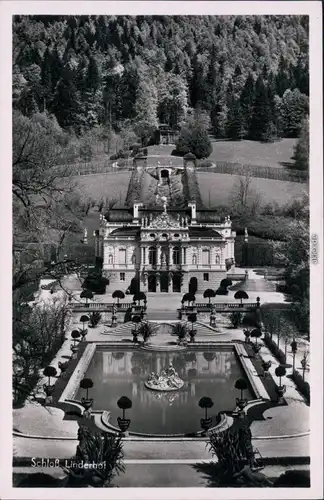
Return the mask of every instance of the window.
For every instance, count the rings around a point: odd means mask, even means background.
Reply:
[[[209,281],[209,273],[203,273],[203,280],[207,282]]]
[[[122,272],[120,274],[120,281],[125,281],[125,274],[126,273]]]
[[[210,263],[210,251],[207,249],[203,249],[202,254],[202,265],[209,265]]]
[[[113,264],[113,256],[114,255],[110,254],[108,256],[108,264],[111,265]]]
[[[173,250],[173,264],[175,265],[179,265],[180,263],[180,248],[178,247],[174,247]]]
[[[149,250],[149,264],[152,265],[156,265],[157,261],[157,255],[156,248],[154,247],[150,247]]]
[[[119,249],[119,264],[126,264],[126,249]]]

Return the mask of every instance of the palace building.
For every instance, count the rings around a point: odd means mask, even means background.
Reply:
[[[120,289],[125,291],[129,288],[132,278],[136,277],[140,280],[142,292],[179,292],[184,293],[189,290],[189,282],[200,292],[208,288],[217,289],[221,280],[225,278],[227,269],[234,263],[234,246],[235,234],[231,228],[231,222],[229,216],[222,222],[213,222],[213,213],[209,211],[197,211],[195,202],[188,205],[188,209],[167,210],[166,203],[162,210],[145,209],[141,203],[134,203],[132,211],[125,209],[110,210],[106,217],[101,216],[101,223],[99,241],[99,252],[103,257],[103,274],[110,279],[109,289]]]
[[[96,255],[103,257],[103,275],[109,278],[109,292],[118,289],[128,291],[134,278],[139,281],[141,292],[172,292],[185,293],[193,289],[199,293],[208,288],[216,289],[234,263],[234,243],[236,234],[232,229],[232,224],[229,216],[221,221],[214,210],[198,207],[196,201],[184,202],[177,206],[168,206],[173,200],[164,195],[170,182],[180,182],[176,172],[169,169],[167,181],[162,180],[164,167],[158,164],[156,179],[160,190],[156,195],[156,203],[147,203],[128,199],[128,206],[110,209],[106,215],[100,215],[100,228],[97,232]],[[138,171],[142,177],[145,167],[137,168],[134,160],[135,167],[134,176]],[[186,174],[186,164],[184,159],[185,166],[181,175]],[[193,171],[191,162],[190,176]]]

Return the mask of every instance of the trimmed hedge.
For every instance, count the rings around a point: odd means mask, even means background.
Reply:
[[[198,207],[202,205],[202,200],[199,185],[195,171],[184,170],[182,175],[182,179],[184,199],[188,202],[195,200]]]
[[[285,364],[286,362],[286,357],[284,353],[271,338],[269,335],[265,334],[264,337],[264,342],[271,352],[281,364]]]
[[[301,374],[296,370],[294,370],[292,375],[292,379],[301,393],[306,399],[309,404],[310,402],[310,387],[308,382],[303,380],[303,378]]]

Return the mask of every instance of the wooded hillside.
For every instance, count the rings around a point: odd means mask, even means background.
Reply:
[[[13,23],[13,106],[27,116],[44,111],[55,116],[60,127],[80,135],[98,126],[109,142],[112,134],[126,129],[142,140],[161,123],[168,123],[171,127],[180,126],[187,115],[194,109],[206,117],[208,126],[218,138],[266,140],[272,137],[298,137],[303,120],[308,112],[308,16],[103,16],[15,16]]]

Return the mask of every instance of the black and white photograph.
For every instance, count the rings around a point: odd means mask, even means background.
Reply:
[[[323,361],[323,218],[321,2],[207,2],[169,2],[47,2],[3,2],[3,25],[12,38],[6,47],[8,62],[6,101],[9,108],[0,131],[13,133],[6,140],[8,155],[2,166],[13,189],[6,188],[13,223],[4,229],[11,253],[2,259],[12,288],[5,288],[8,323],[4,323],[1,382],[6,389],[10,442],[4,457],[11,472],[4,498],[57,498],[57,488],[63,488],[60,498],[95,498],[93,488],[112,488],[110,498],[140,498],[141,488],[153,488],[171,498],[216,498],[243,498],[240,488],[249,489],[244,498],[320,498],[322,493]]]

